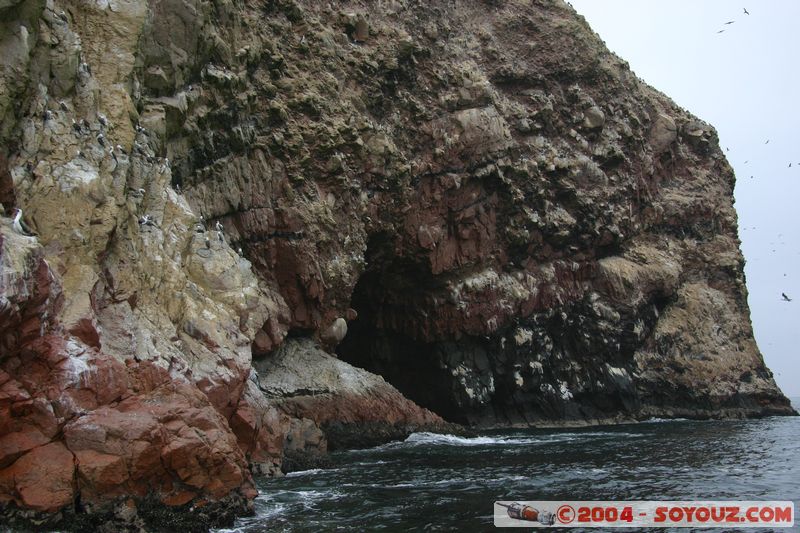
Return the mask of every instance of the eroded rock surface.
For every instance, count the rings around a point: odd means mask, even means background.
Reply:
[[[328,448],[375,444],[421,428],[454,431],[444,421],[483,425],[578,423],[662,416],[756,416],[793,413],[765,366],[752,335],[732,193],[735,178],[718,145],[715,130],[638,80],[561,0],[474,2],[164,1],[0,0],[0,202],[6,215],[19,206],[36,237],[15,233],[7,215],[0,224],[0,502],[6,523],[31,526],[154,528],[177,524],[198,530],[246,511],[255,494],[251,472],[269,475],[319,459]]]
[[[447,423],[435,414],[414,404],[379,376],[352,366],[324,352],[308,340],[289,339],[272,355],[255,363],[258,385],[268,398],[274,399],[274,404],[293,418],[312,421],[326,437],[328,449],[372,446],[408,435],[423,428],[451,433],[461,431],[457,426]],[[325,442],[304,430],[302,439]],[[302,447],[310,451],[314,450],[314,445]],[[319,452],[327,451],[325,447],[317,446]]]

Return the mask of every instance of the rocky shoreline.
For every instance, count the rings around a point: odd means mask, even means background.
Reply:
[[[328,450],[372,446],[422,431],[458,433],[477,428],[594,423],[660,417],[709,418],[795,414],[765,366],[752,333],[733,197],[734,177],[712,128],[636,78],[565,1],[553,0],[490,2],[369,2],[111,0],[93,3],[52,0],[0,0],[0,506],[1,522],[17,529],[202,530],[249,511],[256,493],[253,479],[324,463]]]

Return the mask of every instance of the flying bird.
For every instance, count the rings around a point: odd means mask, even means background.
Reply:
[[[745,15],[749,15],[750,14],[745,7],[744,9],[743,7],[743,11]]]
[[[784,301],[791,302],[792,300],[792,299],[788,297],[785,293],[782,293],[782,297]]]
[[[770,140],[768,140],[770,139],[766,140],[765,144],[769,144]]]
[[[729,25],[735,23],[735,21],[729,21],[725,23],[725,25]]]
[[[720,34],[724,32],[725,30],[723,29],[721,30],[720,30],[716,33]]]

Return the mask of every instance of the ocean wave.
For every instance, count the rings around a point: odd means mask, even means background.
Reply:
[[[279,490],[265,491],[255,498],[256,503],[272,505],[279,505],[284,503],[301,502],[309,503],[319,500],[326,500],[342,498],[343,494],[337,491],[329,489],[330,490]]]
[[[426,432],[412,433],[404,442],[404,444],[419,445],[435,445],[468,446],[503,445],[514,445],[537,444],[543,441],[541,439],[526,437],[517,437],[513,436],[497,437],[484,436],[474,437],[461,437],[449,434],[441,434]]]
[[[251,530],[251,526],[257,526],[272,518],[277,517],[285,513],[288,509],[288,505],[279,503],[274,503],[267,505],[260,505],[256,504],[256,516],[248,517],[241,517],[237,519],[237,525],[232,528],[222,528],[213,530],[214,533],[244,533]]]
[[[294,471],[286,474],[285,477],[289,478],[294,477],[301,477],[303,476],[317,474],[321,472],[334,472],[340,469],[335,468],[329,468],[325,469],[321,468],[316,468],[312,469],[298,471]]]
[[[619,438],[623,437],[627,438],[632,437],[642,437],[645,435],[641,433],[635,433],[616,431],[586,431],[582,432],[578,432],[560,433],[552,435],[553,436],[576,438],[612,437]]]

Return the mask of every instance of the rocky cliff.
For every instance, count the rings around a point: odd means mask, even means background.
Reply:
[[[7,523],[82,528],[113,523],[115,528],[206,527],[246,511],[255,493],[251,473],[271,475],[318,458],[329,448],[370,445],[420,430],[457,430],[449,422],[485,426],[599,422],[661,416],[718,417],[793,413],[764,364],[753,338],[732,196],[734,176],[717,144],[715,131],[636,78],[566,3],[557,0],[322,2],[283,0],[0,0],[0,197],[5,215],[0,230],[0,506]],[[16,207],[34,236],[23,235],[12,219]]]

